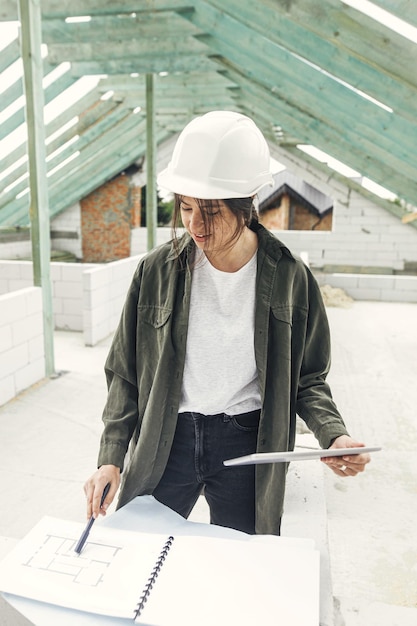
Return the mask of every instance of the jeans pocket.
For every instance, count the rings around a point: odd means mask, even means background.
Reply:
[[[257,431],[259,426],[260,412],[259,410],[237,415],[231,417],[231,420],[234,426],[240,430],[244,430],[250,432]]]

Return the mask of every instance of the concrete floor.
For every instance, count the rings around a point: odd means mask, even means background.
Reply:
[[[382,445],[385,451],[375,454],[365,474],[353,479],[339,479],[327,468],[322,468],[327,512],[327,527],[334,598],[338,608],[335,626],[414,626],[417,622],[417,454],[417,386],[415,381],[417,358],[417,304],[356,302],[346,308],[328,308],[333,347],[333,367],[329,378],[335,398],[352,435],[370,445]],[[57,332],[55,336],[56,369],[63,372],[58,378],[41,382],[0,408],[0,462],[1,476],[0,557],[45,514],[80,521],[86,519],[82,484],[94,469],[101,428],[101,413],[106,394],[103,366],[111,339],[93,348],[84,347],[80,333]],[[203,519],[206,514],[204,505],[196,508],[195,519]],[[17,626],[17,621],[4,621],[0,624]]]

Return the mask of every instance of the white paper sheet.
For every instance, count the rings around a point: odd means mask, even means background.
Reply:
[[[74,552],[75,544],[84,529],[84,525],[45,516],[0,564],[0,590],[36,600],[89,612],[132,619],[141,592],[166,539],[166,535],[151,535],[111,529],[95,524],[80,555]]]
[[[278,617],[287,626],[317,626],[319,619],[319,554],[310,541],[275,541],[244,535],[244,539],[233,541],[216,537],[174,535],[173,541],[136,623],[149,626],[210,626],[217,624],[224,626],[276,626]],[[0,564],[0,591],[79,611],[133,620],[138,603],[169,535],[127,531],[95,524],[80,556],[74,552],[75,545],[84,528],[82,524],[47,517],[42,519]],[[299,590],[303,589],[303,602],[299,602]]]
[[[173,543],[170,555],[161,571],[155,584],[155,593],[151,594],[138,623],[150,626],[252,626],[276,626],[280,624],[287,626],[319,626],[319,552],[313,549],[297,549],[263,543],[220,540],[197,541],[198,537],[177,537]]]

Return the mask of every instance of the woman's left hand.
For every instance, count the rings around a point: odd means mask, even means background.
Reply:
[[[321,460],[340,477],[355,476],[359,473],[364,471],[367,464],[371,459],[368,453],[347,456],[335,457],[322,457]],[[330,447],[329,450],[340,448],[360,447],[364,447],[365,444],[357,441],[346,435],[342,435],[336,439]]]

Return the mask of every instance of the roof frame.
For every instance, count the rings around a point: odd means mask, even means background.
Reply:
[[[72,68],[48,87],[47,100],[64,93],[68,86],[84,75],[105,75],[92,91],[46,127],[47,138],[76,114],[81,119],[48,144],[48,155],[59,149],[48,164],[49,172],[76,149],[81,155],[48,178],[52,197],[51,211],[62,210],[72,197],[68,185],[75,182],[79,198],[91,188],[86,170],[91,169],[91,180],[100,180],[94,164],[101,163],[102,175],[110,178],[129,165],[125,159],[141,159],[145,152],[143,125],[146,95],[143,74],[156,74],[156,105],[155,130],[161,142],[178,132],[190,118],[213,108],[235,109],[253,116],[272,145],[300,156],[297,144],[312,144],[389,189],[408,202],[417,205],[417,131],[415,123],[417,108],[416,44],[339,0],[299,0],[290,3],[286,0],[227,0],[150,0],[140,3],[123,0],[42,0],[43,36],[50,52],[44,63],[44,77],[62,61],[69,61]],[[2,187],[17,183],[9,195],[0,194],[0,224],[27,220],[28,197],[13,198],[26,184],[17,182],[28,166],[22,161],[26,148],[23,141],[0,160],[1,171],[10,170],[0,183]],[[417,23],[417,4],[406,1],[373,0],[375,4],[412,23]],[[18,80],[0,95],[2,110],[22,95],[22,80]],[[0,68],[7,69],[19,56],[19,46],[15,40],[0,54]],[[6,138],[23,122],[22,108],[8,118],[0,130]],[[15,0],[2,0],[0,19],[17,19]],[[67,16],[93,15],[88,23],[67,23]],[[121,136],[111,135],[116,127]]]

